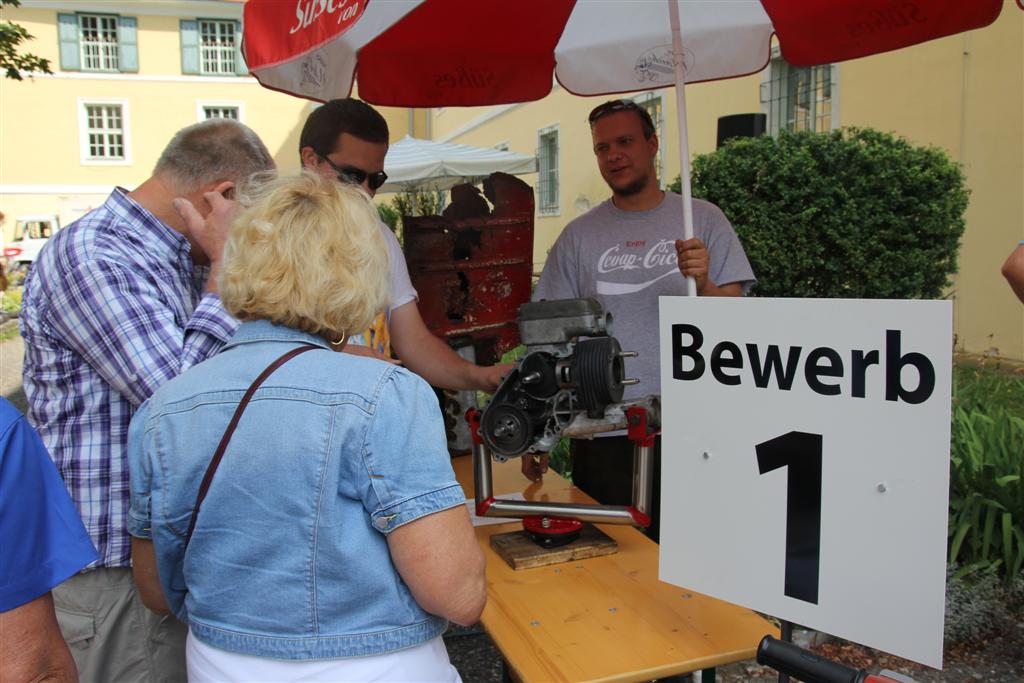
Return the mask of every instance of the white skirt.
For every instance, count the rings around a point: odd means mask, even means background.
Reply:
[[[189,683],[283,683],[287,682],[358,683],[462,683],[459,673],[451,664],[441,635],[417,646],[382,655],[320,660],[281,660],[234,653],[204,644],[189,632],[187,639],[187,669]]]

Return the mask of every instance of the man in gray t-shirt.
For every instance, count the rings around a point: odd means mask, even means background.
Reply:
[[[654,164],[659,142],[649,115],[632,101],[614,100],[595,108],[589,116],[598,168],[613,193],[611,198],[566,225],[551,251],[532,299],[596,298],[613,317],[613,333],[626,351],[639,351],[639,357],[626,363],[627,375],[640,378],[640,384],[627,388],[625,399],[650,394],[660,394],[658,296],[687,294],[685,276],[695,277],[698,296],[741,296],[754,284],[754,276],[740,242],[723,212],[709,201],[693,200],[694,238],[682,241],[682,197],[660,190]],[[590,441],[576,440],[572,443],[574,484],[604,504],[630,504],[633,446],[621,433]],[[656,450],[654,513],[650,535],[657,541],[660,476],[660,438]],[[523,474],[536,481],[546,469],[546,458],[523,457]]]

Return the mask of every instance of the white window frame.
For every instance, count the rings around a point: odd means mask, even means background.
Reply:
[[[233,108],[238,110],[238,122],[245,123],[246,114],[244,101],[212,100],[196,100],[196,121],[201,122],[207,120],[205,113],[205,108]]]
[[[654,121],[656,134],[659,142],[658,151],[655,158],[655,167],[660,189],[664,190],[666,186],[664,167],[664,157],[662,147],[664,135],[665,99],[660,91],[649,91],[640,94],[632,98],[638,105],[642,105],[652,101],[658,101],[661,114],[659,119]]]
[[[209,76],[221,76],[236,75],[238,68],[237,46],[239,38],[237,27],[235,20],[208,18],[197,18],[197,25],[199,48],[199,74]],[[230,46],[217,45],[213,46],[204,45],[204,24],[209,24],[229,26],[234,40]],[[218,70],[212,71],[207,68],[208,57],[213,60],[219,65]],[[221,70],[225,58],[230,59],[230,70]]]
[[[84,72],[115,73],[120,72],[120,47],[119,16],[115,14],[93,13],[76,13],[78,23],[79,67]],[[102,41],[96,43],[86,42],[83,25],[83,21],[88,19],[96,19],[98,34],[103,35],[102,22],[107,21],[113,21],[114,42]],[[100,66],[96,67],[87,66],[88,59],[86,46],[97,45]],[[112,59],[113,67],[108,64]],[[107,65],[102,64],[106,58]],[[112,56],[110,51],[112,46]]]
[[[537,213],[541,216],[559,216],[561,212],[560,199],[561,190],[560,165],[560,150],[561,146],[560,135],[560,127],[557,123],[537,130],[537,149],[538,169],[537,192]],[[542,201],[543,193],[544,171],[540,152],[543,138],[553,133],[555,134],[557,156],[554,171],[556,189],[554,193],[554,205],[544,206]]]
[[[80,151],[80,163],[85,166],[132,166],[132,150],[129,121],[130,117],[129,101],[125,98],[79,97],[77,101]],[[121,129],[124,157],[119,159],[112,159],[94,158],[90,157],[88,106],[106,106],[109,105],[119,105],[121,109]]]
[[[779,104],[773,107],[772,92],[773,81],[782,81],[783,75],[788,82],[790,69],[799,67],[792,67],[783,61],[778,46],[772,48],[771,60],[768,67],[761,72],[760,97],[763,112],[767,117],[768,134],[777,137],[780,131],[787,130],[788,121],[783,121],[782,111],[788,112],[788,83],[779,83]],[[836,63],[811,67],[811,69],[829,68],[829,130],[835,130],[841,127],[839,117],[839,67]],[[784,75],[779,73],[780,68],[784,70]],[[773,112],[773,108],[779,110]],[[817,130],[816,125],[812,129]]]

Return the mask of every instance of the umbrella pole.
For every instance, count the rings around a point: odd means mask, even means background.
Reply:
[[[675,86],[679,132],[679,145],[681,188],[683,207],[683,239],[693,238],[693,226],[690,164],[685,97],[685,75],[678,1],[674,0],[667,0],[669,11],[673,45],[675,76]],[[695,279],[687,276],[687,296],[697,296]]]

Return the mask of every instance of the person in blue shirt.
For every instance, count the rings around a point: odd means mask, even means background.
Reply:
[[[74,661],[59,629],[50,590],[97,559],[96,551],[61,479],[40,438],[16,408],[4,398],[0,398],[0,681],[41,680],[76,681],[78,677]]]

